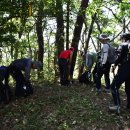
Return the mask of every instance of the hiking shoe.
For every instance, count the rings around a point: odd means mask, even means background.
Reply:
[[[120,106],[109,106],[109,110],[114,111],[118,111],[116,110],[120,109]]]

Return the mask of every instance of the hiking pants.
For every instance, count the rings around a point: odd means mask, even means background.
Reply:
[[[125,90],[127,98],[127,108],[130,108],[130,71],[128,63],[127,62],[123,64],[119,67],[117,74],[113,80],[112,84],[111,85],[111,89],[113,98],[115,105],[120,105],[120,99],[119,90],[122,83],[125,83]]]
[[[104,68],[100,67],[99,63],[98,65],[97,63],[97,71],[95,75],[96,88],[99,89],[101,89],[101,79],[104,73],[104,75],[106,85],[106,89],[110,89],[110,80],[109,75],[111,64],[107,62],[104,66]]]
[[[58,64],[59,64],[60,78],[60,83],[63,85],[67,85],[69,81],[68,80],[68,61],[66,59],[60,58],[59,59]]]

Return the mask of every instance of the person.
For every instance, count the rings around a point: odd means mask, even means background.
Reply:
[[[21,58],[23,59],[18,59],[13,61],[10,65],[10,66],[14,66],[19,69],[19,70],[24,71],[24,76],[26,81],[29,82],[30,78],[30,75],[31,69],[36,69],[40,70],[42,67],[42,65],[40,61],[32,61],[32,59],[30,58]]]
[[[86,54],[86,64],[87,70],[91,72],[92,66],[93,68],[94,63],[96,63],[97,59],[97,53],[96,52],[92,52],[88,51]]]
[[[92,74],[91,70],[92,72],[92,68],[94,64],[95,62],[96,64],[97,58],[97,54],[95,52],[89,51],[86,53],[86,58],[85,56],[86,59],[85,60],[86,64],[85,62],[86,71],[80,76],[79,77],[79,82],[82,83],[86,83],[86,84],[91,81],[91,72]],[[85,55],[81,56],[84,57],[84,56]],[[83,59],[84,61],[84,58]]]
[[[42,65],[40,61],[32,61],[32,59],[30,58],[21,58],[23,59],[18,59],[13,61],[8,67],[10,71],[9,73],[11,73],[13,77],[16,82],[16,86],[15,93],[16,96],[25,96],[33,93],[33,89],[30,82],[30,75],[31,69],[41,69]],[[24,73],[24,74],[22,73],[23,71]]]
[[[58,62],[60,74],[60,81],[61,85],[69,85],[70,81],[69,82],[70,69],[72,61],[73,51],[74,53],[74,49],[72,46],[70,49],[62,51],[59,56]]]
[[[116,61],[113,67],[113,73],[115,69],[118,65],[118,68],[117,73],[112,82],[111,87],[111,91],[114,103],[114,106],[109,106],[109,109],[112,110],[116,110],[120,108],[120,104],[121,104],[119,91],[121,84],[125,82],[125,90],[127,98],[127,109],[130,110],[130,86],[129,88],[130,82],[130,33],[123,33],[121,36],[122,43],[121,44],[118,49],[119,53],[120,52]]]
[[[8,67],[4,66],[0,66],[0,103],[2,103],[2,102],[6,104],[8,104],[10,102],[12,94],[10,87],[8,83],[9,74]]]
[[[108,56],[109,48],[109,41],[110,39],[107,34],[101,34],[98,39],[99,39],[99,40],[102,44],[103,45],[101,49],[101,57],[98,62],[96,66],[97,67],[96,74],[96,80],[95,78],[96,85],[96,89],[99,94],[102,90],[101,85],[101,79],[103,75],[104,74],[106,86],[105,89],[106,92],[110,92],[110,80],[109,76],[111,65],[107,60]]]
[[[97,75],[98,66],[101,56],[101,52],[99,52],[101,51],[97,52],[96,61],[96,63],[93,69],[92,73],[94,86],[96,85],[96,81]]]

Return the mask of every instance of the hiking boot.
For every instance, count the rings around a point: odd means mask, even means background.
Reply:
[[[121,108],[120,107],[120,106],[109,106],[109,110],[112,111],[116,111]]]

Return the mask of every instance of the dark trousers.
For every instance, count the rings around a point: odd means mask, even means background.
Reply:
[[[0,103],[3,102],[4,104],[8,104],[11,100],[12,93],[10,87],[8,85],[4,84],[1,82],[0,85]]]
[[[101,89],[101,79],[104,74],[104,76],[106,85],[106,89],[110,89],[110,80],[109,76],[111,64],[107,62],[102,69],[102,67],[100,67],[100,66],[97,62],[96,69],[98,70],[94,70],[98,72],[94,72],[95,74],[94,81],[95,79],[96,87],[97,89]]]
[[[115,105],[120,105],[120,99],[119,90],[122,83],[125,83],[125,90],[127,97],[127,107],[130,108],[130,71],[129,67],[130,65],[127,63],[125,63],[119,67],[118,72],[114,79],[113,80],[112,84],[111,85],[112,94]]]
[[[58,64],[59,64],[60,78],[60,83],[63,85],[65,85],[69,84],[68,75],[69,75],[68,72],[69,74],[68,69],[68,61],[65,59],[59,58]]]

